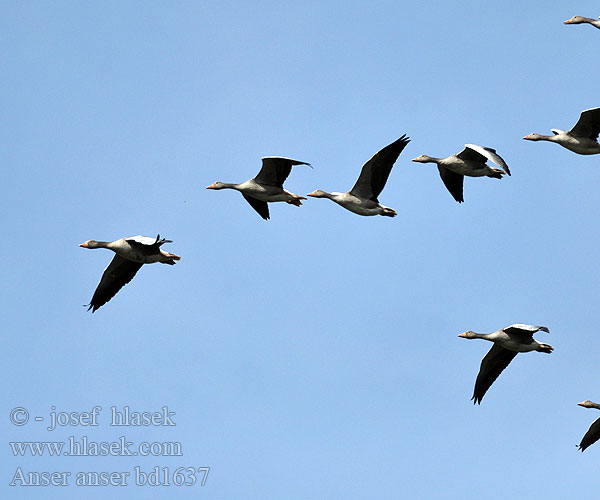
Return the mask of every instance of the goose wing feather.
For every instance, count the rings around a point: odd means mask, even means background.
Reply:
[[[140,252],[145,255],[152,255],[158,253],[161,246],[166,243],[172,243],[172,240],[163,239],[162,240],[158,234],[157,237],[153,238],[142,236],[131,237],[125,239],[131,246]]]
[[[467,162],[479,163],[483,164],[479,168],[483,168],[483,165],[487,161],[487,157],[481,154],[475,150],[467,146],[463,150],[456,154],[457,157]]]
[[[283,184],[289,175],[291,171],[292,166],[297,165],[311,165],[308,163],[284,157],[262,157],[262,167],[258,174],[253,178],[256,182],[262,185],[273,186],[283,188]]]
[[[575,125],[569,132],[572,135],[578,137],[584,137],[593,140],[597,140],[600,133],[600,107],[598,108],[594,108],[582,111],[582,112],[578,121]]]
[[[538,326],[523,324],[514,324],[507,327],[503,328],[503,331],[509,334],[519,335],[531,337],[533,336],[533,334],[540,330],[549,333],[549,329],[544,326]]]
[[[472,144],[465,144],[466,149],[470,149],[478,153],[488,160],[493,162],[501,168],[510,176],[510,171],[508,166],[502,157],[498,155],[495,149],[476,145]]]
[[[385,147],[373,155],[363,166],[360,174],[355,184],[350,191],[350,193],[360,198],[369,199],[378,203],[378,197],[385,186],[393,166],[399,156],[410,140],[405,134],[402,137]]]
[[[442,166],[438,165],[438,169],[442,180],[444,184],[450,193],[456,201],[460,203],[464,202],[463,192],[464,176],[448,169]]]
[[[583,437],[579,445],[579,449],[583,452],[586,448],[593,444],[600,439],[600,418],[599,418],[593,422],[590,427],[586,433]]]
[[[115,255],[104,271],[101,280],[96,289],[89,305],[88,309],[93,312],[106,303],[111,300],[122,287],[131,281],[143,264],[130,261],[119,256]]]
[[[241,193],[246,200],[252,207],[264,220],[268,220],[270,217],[268,205],[266,201],[259,200],[250,196],[249,196],[244,193]]]
[[[124,238],[126,242],[133,243],[137,243],[140,245],[150,246],[154,245],[159,241],[160,237],[158,234],[157,238],[153,238],[145,236],[137,235],[139,236],[128,237]],[[167,243],[167,240],[162,241]]]
[[[502,372],[510,363],[517,354],[517,352],[506,349],[495,343],[482,360],[476,381],[472,400],[479,405],[484,396],[487,391]]]

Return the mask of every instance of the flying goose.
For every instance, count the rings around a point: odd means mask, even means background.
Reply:
[[[468,339],[484,339],[495,343],[482,360],[479,372],[476,381],[472,400],[479,405],[486,392],[501,373],[519,352],[537,351],[551,354],[553,347],[547,344],[541,343],[533,339],[533,334],[540,330],[549,333],[548,327],[523,324],[514,324],[488,334],[482,334],[471,331],[467,331],[457,336]]]
[[[283,189],[283,183],[290,174],[292,166],[299,165],[310,165],[309,163],[282,157],[262,157],[262,168],[254,178],[238,184],[216,182],[208,186],[206,189],[218,190],[223,189],[234,189],[242,193],[243,196],[262,218],[266,220],[270,218],[269,210],[267,202],[286,202],[298,206],[302,205],[300,200],[307,199]]]
[[[594,108],[582,111],[578,121],[571,130],[565,131],[558,129],[550,129],[555,134],[552,136],[547,136],[534,133],[527,135],[523,139],[534,141],[538,141],[543,140],[557,143],[569,150],[582,155],[600,154],[600,143],[598,143],[598,137],[600,133],[600,108]]]
[[[345,193],[335,192],[329,193],[317,189],[306,196],[318,198],[327,198],[354,213],[365,216],[372,216],[379,215],[393,217],[397,215],[396,211],[379,203],[378,198],[386,183],[394,164],[398,157],[410,140],[405,134],[397,140],[382,149],[363,165],[361,172],[355,184],[350,191]]]
[[[464,201],[463,194],[463,186],[464,176],[477,177],[485,176],[500,179],[505,173],[511,176],[509,168],[505,161],[498,155],[494,149],[472,144],[466,144],[464,149],[460,152],[445,158],[438,158],[422,155],[411,161],[422,163],[436,163],[442,180],[447,189],[456,201],[460,203]],[[501,169],[493,168],[485,163],[489,160],[501,167]]]
[[[588,23],[595,27],[600,29],[600,20],[598,20],[581,16],[575,16],[565,21],[564,20],[564,24],[579,24]]]
[[[115,255],[104,271],[101,280],[96,289],[88,307],[88,312],[91,308],[92,313],[109,301],[123,286],[131,281],[142,265],[158,262],[165,264],[174,265],[176,260],[181,260],[180,256],[159,250],[161,245],[172,242],[171,240],[161,239],[159,234],[154,238],[139,236],[126,237],[110,242],[88,240],[78,246],[89,249],[104,248],[114,251]]]
[[[578,446],[582,452],[588,447],[593,444],[600,439],[600,418],[597,418],[591,425]],[[591,400],[587,400],[577,404],[580,406],[587,408],[591,408],[600,409],[600,404],[595,403],[590,401]]]

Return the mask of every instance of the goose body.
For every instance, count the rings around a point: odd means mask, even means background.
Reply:
[[[356,214],[364,216],[372,216],[379,215],[393,217],[397,215],[396,211],[379,203],[378,198],[386,183],[395,162],[410,140],[405,134],[397,140],[382,149],[363,165],[361,172],[355,184],[351,190],[345,193],[337,192],[330,193],[317,189],[306,196],[318,198],[328,198],[344,208]]]
[[[316,190],[306,195],[317,198],[328,198],[344,208],[359,215],[366,216],[371,216],[380,215],[394,217],[398,214],[396,211],[388,207],[382,205],[378,202],[367,198],[363,198],[355,195],[351,192],[347,192],[343,193],[337,192],[328,193],[321,190]]]
[[[593,444],[600,439],[600,418],[597,418],[591,425],[586,433],[583,437],[578,447],[582,452],[588,447]],[[587,400],[577,404],[580,406],[587,408],[591,408],[600,409],[600,404]]]
[[[599,29],[600,29],[600,20],[585,17],[581,16],[573,16],[573,17],[565,21],[564,20],[564,24],[582,24],[587,23]]]
[[[597,139],[600,133],[600,108],[592,108],[581,112],[578,122],[568,131],[557,129],[551,129],[554,135],[549,136],[533,133],[526,136],[522,139],[533,141],[547,141],[556,143],[577,154],[586,155],[600,154],[600,144]]]
[[[436,163],[441,178],[445,186],[456,201],[460,203],[464,201],[463,190],[464,176],[475,177],[482,177],[484,176],[501,179],[504,174],[511,175],[509,168],[505,161],[498,155],[494,149],[472,144],[466,144],[464,149],[460,152],[445,158],[439,158],[422,155],[411,161],[422,163]],[[492,167],[487,164],[488,159],[502,168],[500,169]]]
[[[112,298],[123,286],[131,281],[143,264],[149,264],[158,262],[174,266],[176,260],[180,260],[180,256],[159,250],[162,244],[171,242],[171,240],[161,239],[159,234],[156,238],[152,238],[144,236],[125,237],[111,242],[88,240],[78,246],[89,249],[104,248],[114,251],[115,255],[105,270],[90,302],[88,310],[94,312]]]
[[[301,200],[307,199],[283,189],[284,182],[290,174],[292,166],[299,165],[311,165],[308,163],[282,157],[264,157],[262,160],[262,168],[254,178],[238,184],[216,182],[208,186],[207,189],[215,190],[226,189],[233,189],[239,191],[252,207],[263,219],[268,220],[270,217],[268,205],[269,202],[284,202],[298,206],[301,206]]]
[[[484,334],[471,331],[463,332],[459,337],[469,339],[483,339],[495,343],[482,360],[479,372],[476,381],[472,399],[475,403],[479,404],[487,391],[500,374],[518,353],[534,351],[549,353],[553,352],[553,347],[533,339],[533,334],[539,331],[549,332],[548,327],[523,324],[514,324],[491,333]]]

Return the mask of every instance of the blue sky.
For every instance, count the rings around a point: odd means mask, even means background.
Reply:
[[[600,106],[598,65],[590,62],[600,35],[592,26],[563,26],[572,15],[598,17],[597,2],[295,2],[1,2],[3,128],[0,147],[3,166],[4,259],[3,441],[118,440],[183,443],[181,457],[15,457],[7,444],[1,457],[5,498],[115,499],[418,498],[559,499],[581,497],[596,483],[600,445],[579,454],[575,446],[598,414],[575,405],[584,399],[600,400],[598,357],[598,157],[581,157],[553,144],[522,141],[524,134],[570,128],[584,109]],[[365,160],[405,132],[412,140],[396,163],[379,201],[399,211],[398,218],[359,217],[326,200],[308,199],[300,209],[283,203],[271,205],[271,220],[265,223],[235,191],[205,191],[213,181],[242,182],[258,173],[261,156],[278,155],[311,162],[315,168],[295,167],[285,186],[293,192],[344,191],[352,187]],[[92,315],[85,308],[112,253],[79,249],[81,241],[157,234],[175,241],[164,248],[183,257],[175,267],[148,265],[114,299]],[[519,355],[476,407],[469,401],[481,359],[490,345],[456,338],[463,330],[489,331],[517,322],[546,325],[552,331],[537,338],[556,347],[552,356],[534,353]],[[495,147],[514,174],[503,179],[465,179],[465,204],[456,204],[442,184],[435,166],[409,162],[417,155],[446,156],[461,150],[466,142]],[[141,487],[78,487],[72,478],[79,471],[149,471],[156,467],[211,467],[205,486]],[[12,426],[8,414],[16,406],[49,420],[51,411],[87,412],[102,406],[98,427],[67,426],[49,432],[41,422]],[[154,413],[165,406],[176,413],[174,427],[115,428],[108,425],[110,406]],[[24,471],[71,471],[70,487],[7,487],[18,466]],[[510,480],[498,480],[498,467]]]

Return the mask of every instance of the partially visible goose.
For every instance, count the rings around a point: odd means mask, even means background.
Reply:
[[[600,439],[600,418],[599,418],[593,422],[578,446],[582,452],[588,447],[593,444]],[[590,401],[591,400],[587,400],[577,404],[580,406],[587,408],[591,408],[600,409],[600,404],[595,403]]]
[[[88,240],[78,246],[91,249],[106,248],[115,252],[115,256],[104,271],[100,282],[95,291],[88,308],[93,312],[110,300],[123,286],[131,281],[142,265],[158,262],[165,264],[174,265],[176,260],[181,260],[180,256],[159,250],[161,245],[172,242],[171,240],[161,239],[159,234],[154,238],[139,236],[127,237],[110,242]]]
[[[488,334],[482,334],[469,331],[462,333],[458,337],[469,339],[484,339],[495,343],[482,360],[479,372],[476,381],[472,399],[475,403],[479,404],[487,391],[500,374],[519,352],[537,351],[551,354],[553,347],[547,344],[541,343],[533,339],[533,334],[540,330],[549,333],[548,327],[523,324],[514,324]]]
[[[557,143],[569,150],[582,155],[600,154],[600,143],[598,143],[598,137],[600,133],[600,108],[592,108],[581,112],[579,120],[571,130],[565,131],[558,129],[550,129],[555,134],[552,136],[547,136],[534,133],[527,135],[523,139],[534,141],[548,141]]]
[[[600,29],[600,20],[598,20],[581,16],[575,16],[565,21],[564,20],[564,24],[579,24],[588,23],[595,27]]]
[[[472,144],[466,144],[464,149],[460,152],[445,158],[438,158],[422,155],[412,160],[413,162],[428,163],[436,163],[442,180],[447,189],[456,201],[460,203],[464,201],[463,192],[463,186],[464,176],[477,177],[485,176],[500,179],[505,173],[511,176],[509,168],[505,161],[498,155],[494,149]],[[488,160],[493,162],[503,169],[493,168],[486,164]]]
[[[316,190],[306,195],[317,198],[327,198],[354,213],[365,216],[372,216],[379,215],[393,217],[397,215],[396,211],[379,203],[378,196],[384,188],[393,166],[400,154],[411,139],[403,135],[399,139],[382,149],[363,165],[361,172],[355,184],[350,191],[345,193],[335,192],[330,193],[320,190]]]
[[[241,192],[243,196],[262,218],[266,220],[270,218],[269,210],[267,202],[286,202],[298,206],[302,205],[300,200],[307,199],[283,189],[283,184],[289,175],[291,171],[292,166],[299,165],[310,165],[309,163],[282,157],[264,157],[262,160],[262,168],[254,178],[238,184],[216,182],[208,186],[207,189],[219,190],[222,189],[233,189]]]

